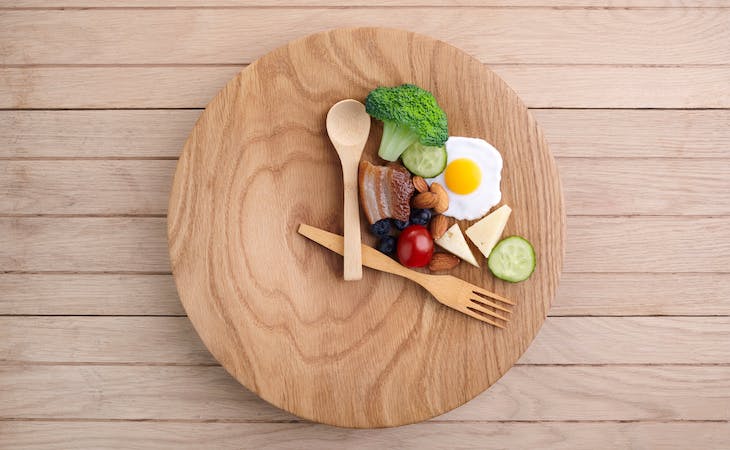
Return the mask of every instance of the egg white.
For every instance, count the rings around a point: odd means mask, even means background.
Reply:
[[[449,196],[449,208],[442,214],[460,220],[474,220],[482,217],[494,206],[501,201],[501,192],[500,188],[503,160],[498,150],[481,138],[449,137],[445,145],[447,152],[447,167],[452,161],[463,158],[473,161],[481,171],[481,180],[479,186],[471,193],[464,195],[457,194],[451,191],[445,181],[445,172],[433,178],[427,179],[428,185],[436,181],[445,188]]]

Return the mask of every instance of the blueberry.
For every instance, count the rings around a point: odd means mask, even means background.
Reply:
[[[378,250],[385,254],[391,255],[395,251],[396,245],[396,239],[391,236],[382,237],[378,244]]]
[[[409,221],[405,221],[395,220],[394,218],[393,223],[397,229],[401,231],[405,229],[406,227],[410,225],[410,223]]]
[[[431,219],[432,215],[430,209],[411,209],[410,220],[411,224],[416,224],[426,226]]]
[[[371,231],[375,236],[380,237],[384,237],[389,235],[391,231],[391,223],[389,219],[383,219],[378,221],[371,225]]]

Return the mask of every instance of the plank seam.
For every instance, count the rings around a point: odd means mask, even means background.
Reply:
[[[295,424],[320,425],[303,419],[199,419],[155,419],[143,418],[139,419],[95,418],[57,418],[35,417],[0,417],[0,421],[11,422],[98,422],[102,423],[111,422],[129,422],[142,423],[146,422],[203,424],[208,423],[275,424]],[[536,424],[545,423],[573,423],[577,424],[608,423],[655,423],[662,424],[685,423],[714,423],[721,424],[730,423],[730,420],[716,419],[669,419],[665,420],[647,419],[564,420],[455,420],[431,419],[421,423],[452,424],[462,423],[469,424],[483,424],[488,423],[513,424],[532,423]]]
[[[87,64],[83,63],[37,63],[15,64],[0,64],[0,69],[39,69],[84,68],[187,68],[214,67],[239,67],[243,69],[252,63],[249,62],[216,62],[212,63],[118,63],[114,64],[106,63]],[[730,68],[730,63],[688,63],[684,64],[620,63],[530,63],[515,63],[482,61],[482,64],[491,67],[568,67],[613,68]]]
[[[18,7],[0,7],[0,11],[116,11],[120,10],[145,11],[164,11],[179,10],[183,11],[210,10],[249,10],[253,9],[266,10],[352,10],[383,9],[387,10],[402,9],[464,9],[509,10],[540,10],[569,11],[574,10],[615,11],[694,10],[729,10],[730,6],[677,6],[673,5],[661,6],[601,6],[591,5],[577,6],[567,5],[563,6],[549,5],[451,5],[447,4],[437,5],[369,5],[365,4],[353,5],[318,5],[239,5],[217,6],[106,6],[74,6]]]
[[[207,363],[177,363],[173,362],[161,363],[141,361],[121,362],[81,361],[46,361],[24,360],[0,360],[0,368],[4,367],[23,366],[36,366],[95,367],[195,367],[214,368],[221,367],[219,363],[215,362]],[[624,367],[628,368],[645,367],[730,367],[730,363],[522,363],[516,362],[513,367],[590,367]]]

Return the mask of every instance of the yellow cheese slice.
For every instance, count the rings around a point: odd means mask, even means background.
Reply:
[[[465,232],[469,238],[479,249],[487,259],[495,245],[499,242],[507,222],[511,213],[511,207],[504,205],[496,210],[468,228]]]
[[[465,261],[479,268],[479,266],[464,237],[457,223],[456,223],[448,229],[441,238],[437,239],[435,243],[444,249]]]

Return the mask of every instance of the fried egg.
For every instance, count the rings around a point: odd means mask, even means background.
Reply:
[[[447,153],[447,164],[444,172],[433,178],[427,179],[428,185],[436,181],[445,188],[449,196],[449,208],[442,214],[459,220],[472,220],[480,218],[486,214],[490,209],[501,201],[501,193],[500,186],[503,161],[499,152],[483,139],[463,137],[449,137],[445,145]]]

